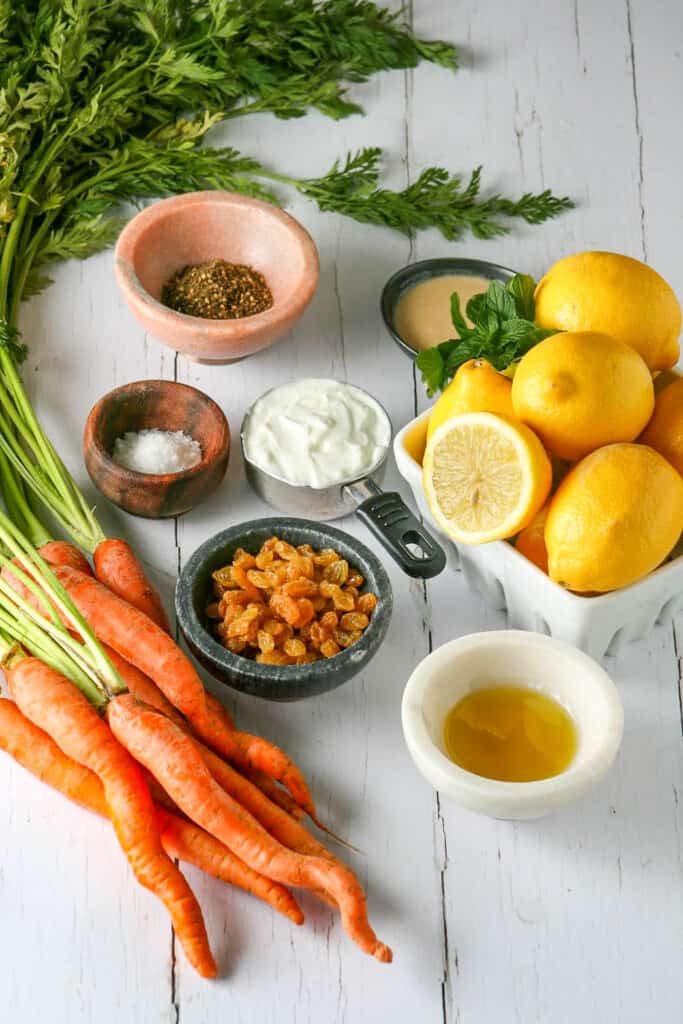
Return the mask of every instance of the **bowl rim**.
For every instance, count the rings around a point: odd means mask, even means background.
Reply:
[[[378,581],[378,607],[383,614],[373,614],[363,636],[376,641],[377,647],[381,646],[393,612],[393,593],[389,577],[381,561],[366,545],[355,537],[326,523],[292,516],[270,516],[238,523],[210,536],[193,553],[183,567],[177,581],[175,591],[175,606],[178,623],[184,636],[210,663],[226,673],[234,671],[236,676],[247,674],[254,680],[269,683],[276,681],[288,686],[304,684],[320,670],[320,662],[289,666],[274,666],[262,664],[229,651],[217,642],[200,620],[189,597],[193,578],[202,568],[210,549],[214,548],[218,540],[227,546],[243,537],[246,543],[253,532],[267,530],[286,539],[288,531],[303,528],[325,534],[333,546],[335,541],[353,549],[359,560],[370,565]],[[356,671],[363,669],[369,660],[358,661],[354,644],[323,663],[338,666],[340,671],[358,664]],[[279,678],[281,672],[286,671],[286,679]],[[183,590],[187,591],[187,597],[180,597]],[[365,575],[362,564],[357,568]]]
[[[564,795],[576,794],[604,775],[616,757],[623,738],[624,718],[623,706],[616,685],[601,665],[588,655],[572,645],[553,637],[525,630],[495,630],[469,634],[444,643],[420,661],[411,674],[403,693],[401,708],[402,727],[406,744],[420,772],[438,789],[453,795],[453,787],[459,791],[457,798],[470,807],[493,801],[508,802],[518,809],[546,800],[550,803]],[[445,664],[456,664],[460,656],[485,647],[497,647],[505,651],[507,659],[514,658],[514,651],[523,647],[542,649],[575,665],[576,669],[591,677],[593,691],[605,707],[606,719],[603,736],[597,750],[579,765],[571,764],[558,775],[532,782],[512,782],[487,778],[468,771],[453,762],[442,753],[431,738],[422,714],[424,699],[439,669]]]
[[[481,276],[504,283],[510,280],[518,271],[495,262],[466,257],[458,257],[454,256],[425,259],[407,264],[400,268],[391,275],[383,287],[380,297],[380,311],[385,328],[399,348],[414,361],[419,353],[407,343],[395,329],[393,315],[395,307],[390,304],[389,295],[392,290],[418,276],[429,278],[439,277],[451,272],[458,271],[464,276]],[[405,291],[407,286],[400,290]]]
[[[141,380],[117,386],[100,397],[92,407],[86,419],[83,432],[84,440],[89,430],[91,435],[91,445],[108,474],[122,483],[127,481],[159,488],[196,478],[229,454],[231,442],[231,433],[228,419],[218,403],[203,391],[188,384],[178,381],[170,381],[159,379]],[[219,450],[213,457],[207,458],[203,453],[200,461],[193,466],[175,473],[153,474],[136,471],[120,465],[100,442],[97,433],[97,427],[109,404],[119,393],[145,387],[159,388],[159,384],[166,388],[189,390],[197,395],[204,404],[211,409],[224,426],[224,438]]]
[[[497,552],[515,566],[515,570],[529,574],[543,586],[550,588],[554,594],[570,604],[587,608],[600,608],[623,601],[625,594],[637,599],[639,588],[656,585],[653,581],[658,581],[677,572],[683,572],[683,554],[659,566],[644,577],[625,587],[608,592],[590,595],[573,592],[562,587],[517,550],[515,546],[507,541],[493,541],[484,546]],[[395,436],[393,444],[394,455],[399,473],[412,487],[412,482],[406,473],[406,463],[419,474],[422,487],[422,468],[407,450],[404,443],[407,435],[419,423],[427,419],[431,413],[433,405],[415,417],[402,427]],[[459,544],[446,536],[430,518],[431,525],[452,544],[459,548],[468,546]]]
[[[119,287],[126,298],[141,303],[147,316],[158,326],[172,324],[176,328],[201,332],[206,341],[224,341],[231,338],[241,339],[300,315],[310,301],[317,287],[320,267],[317,247],[311,235],[300,222],[280,208],[266,201],[223,190],[203,190],[164,198],[156,201],[142,209],[125,225],[118,238],[115,249],[115,274]],[[212,204],[255,209],[284,226],[301,251],[303,262],[303,271],[297,287],[284,299],[258,314],[229,320],[196,317],[173,310],[154,297],[144,288],[136,271],[135,254],[137,243],[143,230],[158,221],[169,217],[194,205],[203,206]]]

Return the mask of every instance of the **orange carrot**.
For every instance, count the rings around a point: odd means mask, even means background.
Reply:
[[[148,704],[160,711],[182,728],[187,728],[187,722],[165,696],[159,688],[150,678],[120,655],[117,651],[105,644],[101,644],[122,680],[130,691],[142,702]]]
[[[207,767],[217,783],[283,845],[298,853],[324,858],[334,862],[341,863],[331,852],[310,833],[302,823],[294,819],[284,810],[273,802],[251,781],[220,758],[213,751],[196,741],[197,747]]]
[[[298,925],[304,924],[304,916],[292,893],[284,886],[253,870],[216,838],[194,824],[174,814],[158,808],[157,814],[161,827],[161,836],[164,847],[169,856],[191,864],[216,878],[252,894]]]
[[[280,844],[242,807],[215,782],[193,740],[162,714],[137,702],[131,694],[125,694],[109,702],[107,712],[109,723],[116,737],[140,763],[148,769],[187,816],[222,842],[254,870],[286,885],[300,886],[311,890],[322,889],[339,905],[344,929],[362,949],[385,963],[392,959],[391,949],[378,940],[368,921],[365,895],[354,873],[339,862],[293,852]]]
[[[136,698],[164,714],[181,728],[188,729],[188,724],[170,703],[152,680],[138,669],[129,663],[110,647],[103,645],[106,653],[128,689]],[[296,820],[301,820],[305,814],[287,791],[280,789],[274,781],[264,773],[255,769],[241,768],[241,774],[263,792],[265,796]],[[211,756],[213,765],[225,764],[217,754],[205,747],[207,756]],[[217,699],[206,693],[207,701]],[[218,776],[212,772],[219,782]]]
[[[239,772],[254,785],[263,792],[266,797],[297,821],[302,821],[306,814],[286,790],[281,789],[275,781],[263,771],[257,769],[242,767]]]
[[[96,578],[110,590],[129,604],[143,612],[165,632],[170,633],[170,625],[159,594],[149,581],[141,564],[128,543],[119,539],[106,539],[99,544],[93,555]]]
[[[216,976],[216,966],[210,949],[200,908],[189,886],[176,866],[163,850],[157,827],[153,802],[140,768],[114,737],[95,709],[70,681],[35,658],[25,658],[15,663],[8,671],[9,686],[20,709],[33,724],[44,730],[66,754],[93,771],[103,784],[112,822],[120,843],[139,882],[158,896],[165,904],[172,918],[175,930],[189,960],[203,977]]]
[[[214,696],[208,689],[205,694],[207,706],[223,719],[222,720],[225,726],[230,728],[234,728],[234,721],[232,715],[219,699]]]
[[[196,733],[204,742],[238,767],[256,767],[282,782],[300,806],[314,817],[315,809],[309,790],[299,769],[278,747],[259,737],[237,731],[219,700],[209,700],[199,677],[191,662],[170,637],[144,614],[118,597],[97,581],[67,567],[57,567],[56,574],[76,605],[99,639],[151,678],[175,707],[187,718]]]
[[[109,817],[103,786],[97,775],[65,754],[48,735],[28,720],[13,702],[0,698],[0,747],[36,777],[71,800],[104,817]],[[303,923],[303,915],[294,898],[287,889],[250,869],[222,844],[192,823],[157,806],[156,814],[161,840],[167,855],[191,864],[218,879],[252,893],[297,924]]]
[[[88,575],[92,576],[92,570],[86,557],[76,546],[66,541],[58,540],[52,540],[41,546],[37,551],[51,567],[67,565]]]

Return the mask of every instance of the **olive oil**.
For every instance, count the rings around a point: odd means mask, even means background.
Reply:
[[[557,701],[533,689],[510,685],[492,685],[472,692],[453,706],[446,717],[444,728],[444,741],[448,756],[460,767],[483,777],[510,782],[531,782],[561,774],[573,760],[577,747],[577,734],[573,718]]]

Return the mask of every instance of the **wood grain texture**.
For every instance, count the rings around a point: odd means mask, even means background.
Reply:
[[[169,1021],[173,1024],[373,1024],[381,1020],[435,1024],[675,1023],[680,1019],[683,991],[679,960],[683,937],[683,751],[680,702],[683,619],[606,663],[626,703],[626,734],[620,758],[605,784],[578,805],[546,821],[514,824],[479,818],[440,800],[414,771],[401,739],[400,694],[411,669],[432,647],[463,633],[506,625],[458,576],[445,575],[424,588],[388,565],[395,592],[395,614],[383,652],[361,676],[334,693],[293,706],[273,705],[227,694],[241,724],[275,739],[295,756],[309,775],[322,817],[366,852],[352,860],[368,887],[372,921],[397,954],[392,968],[371,962],[351,946],[328,911],[302,899],[308,922],[298,930],[256,902],[190,870],[225,977],[211,985],[197,980],[177,949],[161,907],[136,887],[106,825],[69,806],[5,760],[0,760],[0,995],[6,1020],[27,1024],[42,1015],[54,1024]],[[485,257],[537,275],[558,256],[586,247],[611,248],[648,259],[683,294],[679,241],[683,210],[677,170],[683,159],[677,100],[683,92],[683,17],[678,0],[520,0],[515,4],[415,0],[409,13],[420,33],[455,39],[464,57],[457,77],[427,65],[405,75],[384,75],[357,90],[370,116],[333,124],[317,116],[284,124],[269,118],[239,122],[215,135],[291,172],[322,169],[347,148],[379,143],[387,147],[389,180],[400,185],[433,161],[464,171],[483,161],[486,185],[513,193],[550,186],[577,199],[577,211],[541,228],[521,227],[499,241],[449,244],[432,232],[412,242],[319,213],[301,199],[287,207],[313,233],[321,253],[321,281],[314,302],[292,337],[273,349],[226,368],[188,364],[144,335],[128,313],[114,285],[111,254],[59,269],[57,285],[25,309],[22,323],[32,349],[26,377],[43,419],[94,502],[80,458],[80,432],[91,402],[117,384],[147,377],[174,379],[202,388],[224,408],[236,437],[243,413],[264,388],[305,374],[337,377],[365,386],[385,404],[397,428],[426,404],[406,359],[382,332],[377,301],[384,279],[409,259],[456,253]],[[221,528],[266,513],[247,487],[238,453],[233,452],[225,482],[207,502],[176,524],[135,521],[110,506],[99,508],[108,529],[133,541],[170,594],[174,574],[201,541]],[[374,545],[361,525],[350,518],[339,525]],[[392,466],[386,484],[406,491]]]

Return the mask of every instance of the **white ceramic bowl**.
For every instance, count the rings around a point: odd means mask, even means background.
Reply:
[[[615,685],[601,667],[587,655],[565,643],[540,634],[517,631],[492,631],[463,637],[442,645],[416,667],[405,688],[402,704],[402,726],[407,747],[418,770],[439,791],[465,807],[488,816],[505,819],[539,818],[574,800],[602,779],[616,756],[623,734],[623,710]],[[460,768],[446,756],[443,739],[444,720],[451,707],[473,690],[499,683],[531,687],[559,701],[573,717],[578,736],[577,753],[568,768],[557,776],[534,782],[513,783],[484,778]]]
[[[433,520],[424,495],[421,463],[430,409],[404,427],[394,438],[394,452],[399,472],[410,485],[420,512],[443,541],[451,568],[461,570],[470,585],[480,592],[495,609],[507,610],[509,626],[548,634],[571,643],[597,658],[618,653],[626,644],[646,637],[656,623],[669,623],[683,607],[683,555],[674,558],[641,580],[623,589],[591,597],[570,592],[557,584],[506,541],[499,541],[477,546],[457,545],[445,537]]]

